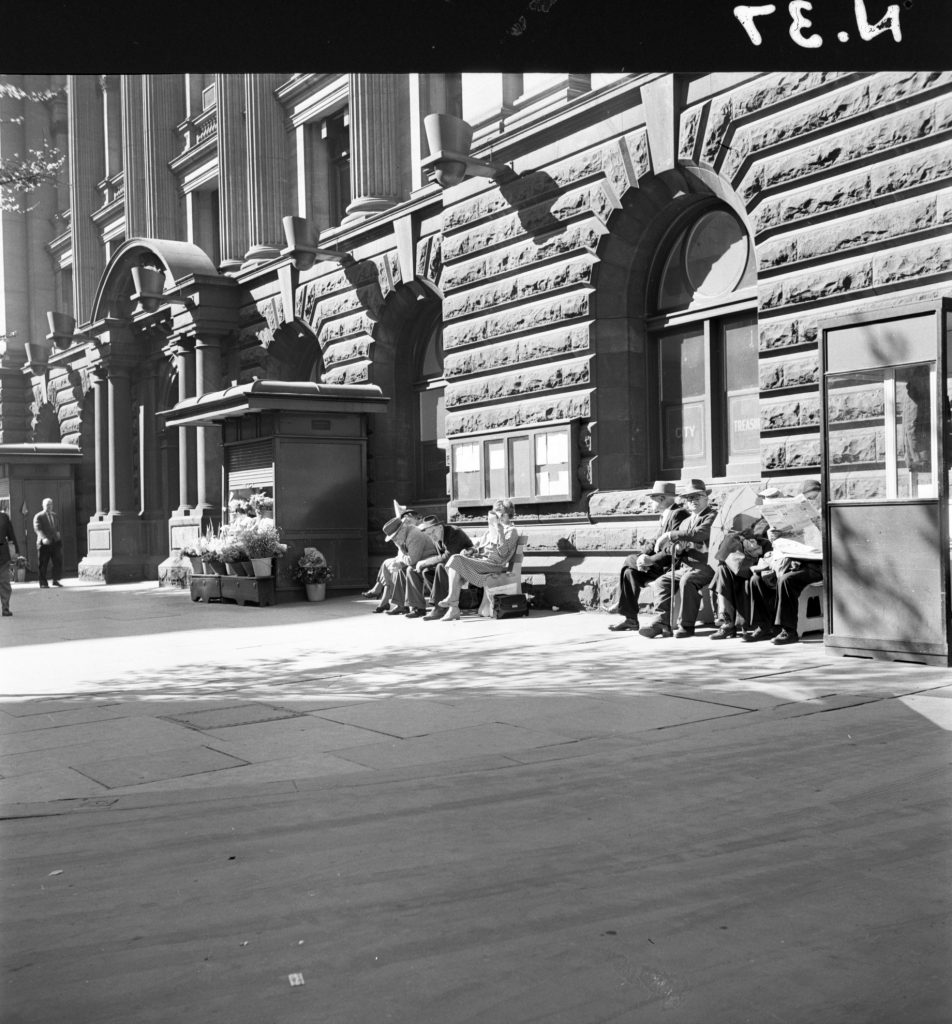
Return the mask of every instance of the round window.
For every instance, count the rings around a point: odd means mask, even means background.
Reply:
[[[742,226],[733,215],[725,211],[718,210],[704,215],[690,229],[687,236],[684,251],[685,274],[692,289],[704,297],[712,298],[731,292],[742,279],[748,261],[749,247],[747,236]]]

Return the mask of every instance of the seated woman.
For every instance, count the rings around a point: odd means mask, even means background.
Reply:
[[[447,609],[441,621],[452,621],[460,618],[459,602],[460,590],[464,581],[474,586],[482,586],[483,577],[505,572],[517,549],[518,543],[518,534],[511,521],[514,516],[514,504],[509,499],[497,499],[488,514],[488,529],[468,552],[451,556],[445,564],[449,580],[449,594],[439,605]]]

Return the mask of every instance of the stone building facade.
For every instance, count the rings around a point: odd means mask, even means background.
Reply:
[[[390,402],[368,427],[367,518],[372,559],[385,555],[379,531],[393,500],[475,524],[498,493],[513,495],[529,544],[524,571],[556,604],[598,607],[612,603],[620,561],[653,529],[645,493],[655,479],[704,478],[718,494],[743,482],[792,489],[826,459],[862,463],[876,432],[840,433],[847,452],[822,451],[818,333],[824,320],[952,296],[952,72],[809,72],[712,74],[377,74],[54,76],[25,85],[64,87],[64,100],[21,106],[20,138],[44,134],[69,151],[69,179],[45,190],[28,213],[2,215],[5,349],[0,364],[0,464],[6,447],[61,443],[82,453],[74,472],[79,572],[98,579],[174,578],[183,525],[196,528],[222,515],[220,426],[166,426],[161,413],[186,400],[258,380],[376,387]],[[428,178],[424,117],[433,112],[462,116],[474,129],[472,155],[502,168],[496,178],[472,177],[444,189]],[[316,262],[305,267],[281,226],[289,213],[308,220],[320,237]],[[151,311],[135,304],[135,268],[161,271],[166,295]],[[75,336],[47,339],[46,310],[73,314]]]

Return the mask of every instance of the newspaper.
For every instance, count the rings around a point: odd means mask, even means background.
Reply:
[[[794,498],[766,499],[760,509],[771,528],[779,531],[788,536],[801,534],[810,526],[817,526],[820,519],[820,511],[802,494]]]

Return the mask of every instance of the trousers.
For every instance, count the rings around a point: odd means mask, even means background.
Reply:
[[[753,626],[766,626],[775,625],[791,632],[797,633],[799,598],[805,587],[822,579],[822,563],[818,561],[794,561],[790,567],[779,570],[774,578],[755,573],[750,582]]]
[[[714,571],[707,563],[694,567],[685,565],[674,571],[674,590],[681,590],[681,604],[678,622],[679,627],[693,632],[701,605],[700,591],[713,580]],[[657,578],[655,584],[657,597],[655,607],[655,622],[664,625],[669,625],[673,595],[672,584],[672,575],[670,571]]]
[[[646,570],[639,570],[636,566],[637,556],[632,555],[627,558],[620,572],[618,599],[618,612],[627,618],[636,621],[638,617],[640,591],[652,583],[670,569],[670,559],[649,564]]]
[[[62,541],[46,545],[39,545],[38,550],[38,562],[39,580],[41,584],[47,582],[47,571],[52,561],[52,578],[55,582],[60,580],[62,573]]]

